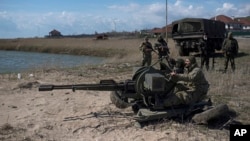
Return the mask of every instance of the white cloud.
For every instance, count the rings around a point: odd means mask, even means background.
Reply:
[[[8,18],[7,12],[5,11],[0,11],[0,18]]]
[[[123,27],[131,27],[127,30],[132,30],[144,28],[151,28],[157,26],[163,26],[165,22],[165,4],[159,3],[154,3],[147,5],[140,5],[133,3],[132,4],[124,5],[115,5],[109,6],[109,8],[116,11],[117,15],[113,15],[120,21],[117,25],[119,28],[119,24],[123,24]],[[117,28],[118,30],[120,29],[118,28]]]
[[[174,6],[180,6],[181,5],[181,1],[180,0],[176,0],[176,3],[175,1]]]
[[[193,6],[191,5],[189,5],[188,9],[191,10],[193,9]]]
[[[235,8],[233,4],[229,3],[223,3],[222,7],[221,8],[217,8],[216,11],[218,13],[230,13],[231,14],[237,12],[237,8],[236,7]]]
[[[203,6],[199,6],[191,5],[188,3],[184,3],[184,1],[178,0],[172,5],[169,5],[168,8],[168,17],[170,17],[169,21],[171,21],[187,17],[202,17],[204,14],[204,8]]]
[[[115,29],[118,31],[128,31],[139,30],[145,28],[161,27],[165,25],[165,10],[166,6],[165,1],[161,3],[159,2],[148,4],[144,4],[130,3],[126,5],[111,5],[100,11],[96,11],[95,13],[81,12],[74,12],[65,10],[54,12],[34,13],[26,12],[28,13],[20,12],[11,13],[7,11],[0,11],[0,25],[8,29],[3,33],[12,33],[12,31],[7,31],[13,29],[24,36],[42,36],[47,35],[49,31],[55,28],[65,35],[77,33],[77,34],[88,33],[101,32],[105,32],[110,31]],[[177,0],[172,3],[168,3],[168,23],[182,18],[191,17],[198,17],[209,18],[217,14],[224,14],[230,16],[248,16],[250,11],[250,4],[240,5],[235,5],[231,3],[226,3],[222,4],[218,7],[216,7],[211,2],[195,3],[190,4],[190,2],[183,0]],[[11,36],[16,36],[19,34],[14,34]]]
[[[110,9],[112,9],[125,12],[132,12],[137,10],[140,6],[140,5],[133,3],[131,3],[127,5],[112,5],[107,7]]]
[[[159,3],[157,3],[149,5],[148,12],[158,14],[156,13],[161,13],[165,11],[165,7],[167,7],[163,4]]]
[[[222,7],[217,8],[216,10],[216,14],[223,14],[229,16],[235,16],[235,17],[239,16],[243,17],[245,16],[249,16],[250,12],[249,14],[250,10],[250,4],[246,4],[242,5],[241,4],[237,5],[237,6],[231,3],[223,3]]]
[[[250,16],[250,2],[249,4],[243,5],[242,8],[239,8],[238,13],[239,16]]]

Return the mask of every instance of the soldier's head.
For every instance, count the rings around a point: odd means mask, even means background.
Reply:
[[[196,60],[194,56],[191,56],[185,59],[185,66],[186,68],[190,68],[192,66],[198,65],[197,64]]]
[[[163,40],[163,37],[160,35],[157,40],[160,42]]]
[[[232,32],[228,32],[228,36],[226,37],[231,38],[233,37],[233,36]]]
[[[164,40],[162,36],[160,35],[157,39],[158,42],[164,42]]]
[[[177,74],[178,73],[183,73],[184,71],[185,63],[184,59],[180,58],[178,58],[175,62],[175,64],[174,68]]]
[[[148,36],[145,36],[144,40],[147,41],[149,40]]]
[[[182,58],[178,58],[175,62],[175,67],[180,68],[184,68],[185,64],[185,62]]]

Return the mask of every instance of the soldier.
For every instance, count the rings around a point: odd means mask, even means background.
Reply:
[[[235,69],[235,63],[234,59],[235,57],[238,53],[238,44],[237,40],[233,38],[232,33],[233,32],[229,32],[227,37],[224,41],[222,45],[222,50],[225,58],[224,69],[224,74],[227,70],[229,60],[230,61],[232,70],[233,70],[234,73]]]
[[[139,48],[141,52],[142,50],[143,55],[142,66],[145,66],[146,62],[148,67],[149,66],[151,65],[152,57],[152,52],[153,50],[152,45],[149,41],[149,38],[146,36],[144,39],[144,42],[142,42]]]
[[[184,72],[185,62],[182,58],[178,58],[175,62],[175,64],[173,69],[175,73],[179,74],[183,74]]]
[[[204,64],[206,66],[206,70],[209,70],[209,59],[211,50],[207,43],[207,36],[206,32],[203,36],[203,38],[201,42],[202,43],[200,48],[201,54],[200,53],[201,57],[200,55],[201,59],[201,68],[203,69]]]
[[[209,47],[204,47],[206,46],[202,47],[201,48],[201,66],[202,70],[205,64],[206,67],[207,72],[209,69],[209,61],[211,54],[211,53],[208,48]]]
[[[172,75],[172,80],[176,82],[177,84],[174,90],[174,92],[167,96],[165,100],[164,101],[164,106],[166,107],[185,104],[183,105],[189,105],[199,101],[203,100],[208,92],[209,84],[204,75],[202,71],[198,66],[196,62],[196,60],[194,56],[190,56],[192,57],[185,59],[185,70],[184,74],[178,74],[175,72],[170,73],[171,77]]]
[[[167,42],[164,40],[162,36],[159,36],[157,40],[159,42],[155,44],[154,48],[157,50],[158,50],[158,55],[160,60],[163,56],[168,56],[168,54],[170,54]]]

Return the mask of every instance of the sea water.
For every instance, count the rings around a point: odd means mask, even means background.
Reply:
[[[43,68],[67,68],[91,64],[100,64],[104,62],[104,58],[100,57],[86,56],[81,55],[81,56],[77,55],[59,54],[39,53],[33,52],[13,51],[4,51],[0,50],[0,73],[16,73],[28,70]]]

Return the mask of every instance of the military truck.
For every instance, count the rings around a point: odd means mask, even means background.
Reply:
[[[223,41],[225,37],[226,32],[225,25],[223,22],[212,20],[200,18],[186,18],[172,22],[172,38],[175,42],[176,44],[175,45],[179,52],[180,57],[181,56],[188,56],[192,52],[197,52],[195,53],[201,52],[202,49],[205,49],[206,51],[213,52],[216,50],[220,50],[222,46]]]

